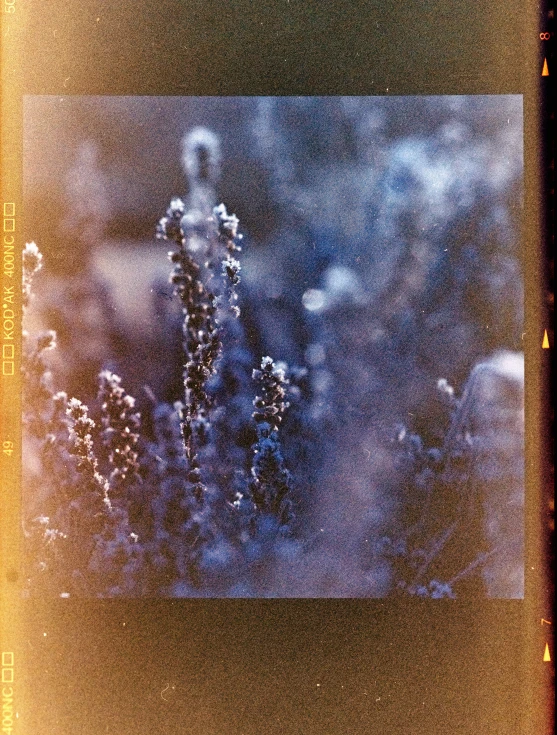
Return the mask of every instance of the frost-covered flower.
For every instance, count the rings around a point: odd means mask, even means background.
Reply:
[[[258,440],[254,447],[254,457],[249,488],[252,500],[258,512],[275,517],[284,529],[292,519],[292,505],[290,495],[293,485],[291,475],[285,465],[278,436],[278,429],[288,404],[285,400],[287,382],[284,367],[277,367],[271,357],[263,357],[261,364],[261,370],[253,370],[253,378],[261,385],[262,395],[255,398],[253,403],[255,408],[253,415],[256,425]]]
[[[70,433],[70,438],[73,444],[71,451],[77,458],[77,471],[83,474],[88,489],[99,494],[106,508],[110,509],[111,505],[108,493],[109,489],[109,483],[98,471],[98,462],[94,453],[92,432],[95,427],[95,423],[88,415],[88,407],[76,398],[71,398],[68,403],[67,414],[71,420]]]
[[[255,410],[253,414],[254,419],[258,425],[265,423],[269,425],[271,431],[277,429],[282,420],[284,412],[288,405],[285,400],[287,381],[284,369],[276,366],[271,357],[262,358],[261,369],[253,369],[252,378],[260,383],[262,390],[262,395],[255,398],[254,403]]]
[[[165,216],[160,219],[156,228],[156,238],[164,240],[168,240],[180,243],[182,236],[181,221],[184,215],[185,206],[183,201],[180,198],[176,197],[171,200]]]
[[[109,459],[113,469],[111,476],[112,485],[120,486],[124,483],[137,480],[138,462],[137,445],[139,437],[140,414],[134,411],[135,405],[135,399],[127,394],[121,385],[121,378],[107,370],[100,372],[99,379],[99,398],[101,402],[103,432],[102,437],[105,444],[109,450]]]
[[[238,230],[239,220],[235,214],[228,214],[226,207],[222,202],[221,204],[214,208],[213,211],[217,223],[219,235],[226,240],[232,240],[238,237]]]

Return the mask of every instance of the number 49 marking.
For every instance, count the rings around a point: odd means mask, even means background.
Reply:
[[[11,456],[13,452],[14,446],[13,442],[8,440],[4,441],[2,446],[3,448],[3,453],[9,456]]]

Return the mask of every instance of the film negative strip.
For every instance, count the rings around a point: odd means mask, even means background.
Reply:
[[[552,9],[526,10],[518,3],[483,11],[464,1],[461,7],[294,2],[275,4],[122,3],[115,9],[92,1],[69,5],[5,0],[2,18],[2,178],[3,200],[2,367],[2,690],[4,732],[295,732],[544,732],[552,727],[553,644],[551,607],[552,425],[551,137]]]

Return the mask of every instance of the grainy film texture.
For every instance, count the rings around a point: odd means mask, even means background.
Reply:
[[[523,278],[521,235],[523,185],[522,100],[520,96],[290,98],[26,97],[24,107],[25,250],[24,255],[24,527],[26,550],[25,594],[34,597],[340,597],[519,598],[523,596],[524,455]]]

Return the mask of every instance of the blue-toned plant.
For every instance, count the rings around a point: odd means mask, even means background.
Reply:
[[[174,265],[171,277],[175,295],[180,299],[183,318],[183,401],[177,404],[185,461],[186,488],[180,480],[173,484],[176,495],[174,502],[167,498],[165,503],[180,507],[183,518],[174,530],[191,541],[176,550],[179,578],[188,578],[197,588],[202,585],[199,568],[205,564],[208,549],[223,548],[223,537],[216,516],[231,515],[225,500],[227,492],[219,486],[222,473],[222,458],[215,457],[214,448],[219,428],[212,425],[219,422],[219,412],[209,384],[217,375],[219,365],[223,360],[223,341],[230,340],[231,320],[239,316],[236,288],[239,282],[240,263],[233,255],[239,251],[238,218],[228,213],[224,205],[210,209],[208,203],[216,155],[211,137],[196,131],[185,140],[185,165],[190,181],[189,209],[181,199],[175,198],[157,227],[157,236],[175,246],[168,256]],[[222,518],[223,526],[229,527],[233,520]]]
[[[40,462],[42,469],[40,484],[47,512],[27,521],[25,529],[29,548],[27,570],[30,589],[68,596],[75,594],[102,595],[130,594],[136,591],[140,551],[135,545],[136,538],[130,528],[125,507],[113,507],[110,496],[110,482],[99,471],[93,444],[94,421],[88,416],[88,408],[77,399],[69,399],[64,392],[54,393],[43,353],[55,347],[55,333],[44,332],[33,344],[25,332],[22,366],[23,378],[24,425],[29,433],[28,456],[33,453],[35,462]],[[29,243],[23,251],[23,304],[25,309],[30,303],[32,278],[41,267],[42,257],[35,243]],[[119,450],[113,434],[127,433],[123,416],[116,417],[113,399],[107,395],[107,405],[112,411],[113,432],[109,432],[114,450]],[[112,451],[113,481],[121,480],[124,465],[119,461],[119,451]],[[103,375],[100,381],[106,389],[107,375]]]
[[[253,371],[253,377],[260,386],[261,394],[254,399],[255,410],[253,414],[257,429],[257,442],[254,446],[254,457],[249,484],[249,494],[257,513],[275,519],[281,529],[286,530],[293,519],[291,496],[292,478],[285,465],[280,446],[278,431],[288,404],[285,399],[287,381],[284,368],[276,365],[270,357],[263,357],[261,364],[261,368]]]
[[[190,189],[186,197],[174,197],[157,227],[157,237],[170,246],[171,284],[181,311],[181,388],[165,403],[147,388],[152,405],[139,412],[117,374],[105,369],[100,373],[97,400],[89,405],[52,389],[47,353],[56,347],[53,331],[24,341],[24,419],[30,463],[40,469],[28,485],[43,492],[40,514],[27,520],[29,589],[32,594],[191,596],[263,596],[290,593],[289,580],[305,595],[306,574],[317,594],[365,594],[373,588],[374,562],[388,569],[387,591],[433,598],[456,596],[484,567],[494,550],[484,541],[478,495],[469,478],[481,444],[466,429],[471,390],[459,401],[445,380],[438,383],[446,408],[435,443],[401,426],[382,460],[398,466],[392,477],[393,493],[402,497],[403,517],[393,510],[393,532],[374,529],[360,555],[359,539],[340,540],[358,554],[345,587],[326,567],[338,538],[350,526],[352,519],[324,518],[314,511],[324,492],[341,501],[325,507],[347,509],[357,494],[373,525],[376,474],[350,476],[349,458],[341,471],[326,478],[327,467],[338,467],[345,451],[358,451],[345,436],[348,413],[368,410],[354,404],[352,394],[338,390],[344,348],[337,340],[362,342],[362,355],[347,361],[345,385],[353,379],[370,405],[382,405],[381,384],[368,365],[380,353],[375,341],[386,338],[381,325],[358,321],[369,306],[348,268],[327,267],[324,277],[326,289],[306,289],[300,300],[307,310],[305,356],[311,368],[291,368],[270,358],[256,359],[252,353],[267,354],[265,339],[258,340],[257,320],[249,322],[251,304],[240,314],[239,219],[216,200],[215,190],[220,161],[218,139],[200,127],[185,137],[183,161]],[[32,243],[24,251],[23,304],[29,305],[32,278],[42,265],[38,248]],[[372,467],[370,419],[366,414],[362,447]],[[329,466],[325,462],[335,440],[342,442]],[[471,539],[469,557],[460,554],[467,533]],[[392,333],[393,345],[403,333]]]
[[[128,395],[122,387],[120,377],[106,370],[99,374],[99,400],[101,404],[102,418],[102,436],[103,442],[109,451],[109,460],[112,470],[110,477],[111,494],[116,495],[122,494],[125,490],[125,486],[134,483],[139,479],[138,472],[139,468],[137,447],[139,438],[140,414],[135,411],[135,399]]]

